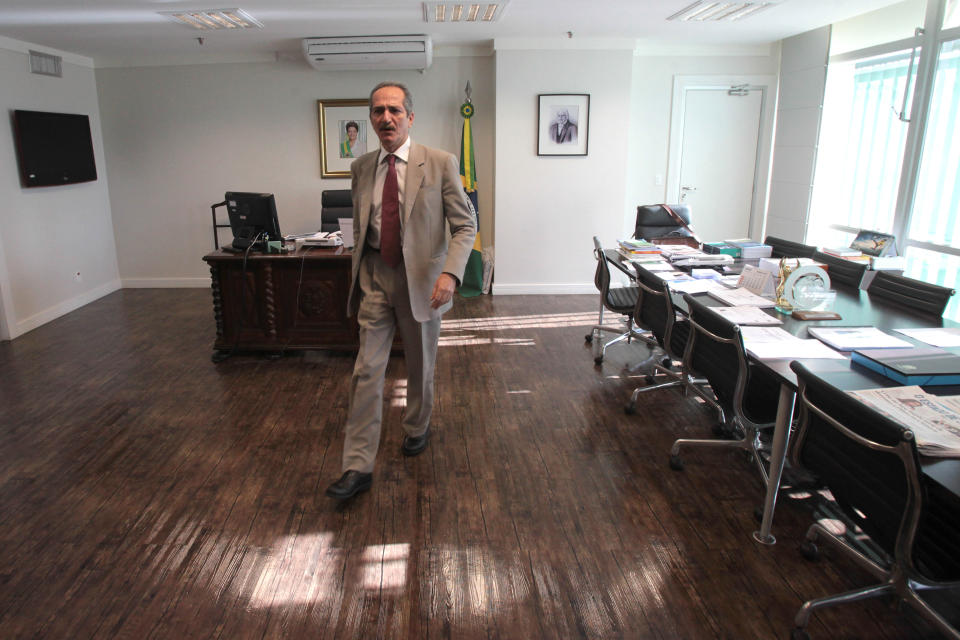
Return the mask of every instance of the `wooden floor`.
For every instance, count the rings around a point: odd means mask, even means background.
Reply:
[[[751,537],[762,492],[756,473],[739,453],[690,452],[683,473],[668,469],[668,449],[677,436],[709,435],[712,416],[703,406],[671,389],[642,396],[638,416],[626,416],[621,408],[637,380],[624,376],[623,365],[644,356],[637,345],[614,346],[602,368],[596,368],[583,336],[596,319],[597,296],[485,297],[459,301],[445,318],[437,369],[437,401],[429,450],[415,459],[401,456],[399,418],[404,398],[402,358],[391,360],[383,436],[372,490],[342,507],[323,496],[323,489],[338,476],[351,356],[317,352],[295,353],[276,359],[243,355],[215,365],[210,360],[214,323],[209,290],[119,290],[0,347],[0,638],[311,638],[549,638],[786,638],[803,600],[868,584],[869,577],[834,555],[810,564],[796,550],[811,515],[806,508],[784,497],[774,524],[776,546],[760,546]],[[880,600],[816,614],[810,628],[813,638],[936,638],[920,618]]]

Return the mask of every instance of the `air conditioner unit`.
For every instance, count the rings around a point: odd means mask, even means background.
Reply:
[[[302,42],[303,52],[310,65],[319,70],[408,69],[424,70],[432,64],[432,45],[430,35],[396,35],[393,36],[306,37]]]

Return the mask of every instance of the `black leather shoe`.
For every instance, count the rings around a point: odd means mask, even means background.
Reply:
[[[341,478],[329,486],[326,491],[327,496],[340,500],[348,499],[359,493],[369,490],[372,483],[372,473],[363,473],[353,470],[349,470],[341,476]]]
[[[407,436],[403,440],[401,449],[403,454],[407,456],[415,456],[423,452],[427,447],[430,434],[430,428],[428,427],[426,431],[422,435],[417,437]]]

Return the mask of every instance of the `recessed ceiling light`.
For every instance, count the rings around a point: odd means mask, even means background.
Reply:
[[[260,28],[265,26],[242,9],[233,8],[230,9],[187,10],[158,12],[162,15],[176,22],[187,25],[200,30],[229,29]]]
[[[734,2],[722,2],[707,0],[700,0],[667,18],[667,20],[692,21],[729,21],[740,20],[758,13],[779,3],[778,2],[768,1]]]
[[[501,0],[497,2],[441,2],[431,1],[422,3],[424,21],[440,23],[447,22],[495,22],[499,19],[508,3],[507,0]]]

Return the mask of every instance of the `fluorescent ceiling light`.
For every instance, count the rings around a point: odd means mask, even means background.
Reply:
[[[229,29],[260,28],[265,26],[242,9],[234,8],[230,9],[189,10],[175,11],[158,12],[170,19],[190,26],[200,30]]]
[[[424,22],[493,22],[498,21],[508,3],[508,0],[501,0],[497,2],[440,2],[434,1],[422,2]]]
[[[746,18],[777,4],[777,2],[767,1],[733,2],[728,2],[705,0],[699,0],[671,16],[666,20],[693,21],[732,21]]]

